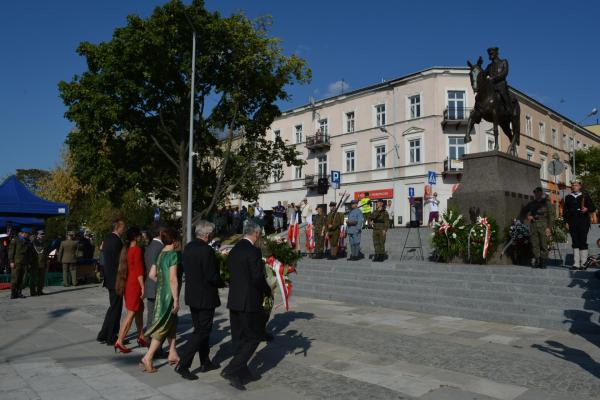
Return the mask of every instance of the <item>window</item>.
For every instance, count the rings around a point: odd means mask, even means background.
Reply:
[[[280,130],[274,130],[274,139],[279,138],[281,137],[280,132]]]
[[[378,169],[385,168],[386,158],[386,146],[384,145],[380,145],[375,147],[376,164],[376,168]]]
[[[355,150],[347,150],[345,153],[345,165],[346,167],[345,172],[354,172],[355,168]]]
[[[420,118],[421,116],[421,108],[420,95],[409,96],[409,118],[411,119]]]
[[[449,137],[449,158],[452,160],[459,160],[465,154],[466,150],[466,146],[464,142],[464,137]]]
[[[540,178],[542,179],[546,179],[546,157],[544,156],[540,156]]]
[[[327,177],[327,155],[321,155],[317,157],[317,166],[318,174],[319,178]]]
[[[413,139],[409,140],[409,163],[412,164],[420,163],[421,161],[421,140],[419,139]]]
[[[302,166],[296,166],[295,169],[294,178],[297,179],[301,179],[302,177]]]
[[[558,138],[557,132],[556,128],[552,128],[551,132],[551,136],[552,146],[557,147],[558,143],[557,144]]]
[[[546,141],[545,132],[545,124],[541,122],[539,124],[539,139],[541,142],[545,142]]]
[[[569,145],[568,149],[569,151],[573,151],[574,149],[574,141],[573,137],[569,137],[568,139]]]
[[[529,136],[533,135],[532,134],[532,121],[530,116],[526,115],[525,118],[525,134]]]
[[[533,157],[534,157],[533,151],[529,150],[527,150],[527,152],[526,156],[528,161],[533,161]]]
[[[448,120],[461,120],[465,119],[465,91],[448,91]]]
[[[563,134],[563,149],[568,151],[568,140],[566,134]]]
[[[323,135],[327,135],[328,133],[328,119],[326,118],[318,121],[319,123],[319,129],[320,131]]]
[[[302,125],[296,125],[295,128],[295,135],[296,143],[302,143],[303,141],[303,132]]]
[[[346,118],[346,133],[351,133],[355,131],[355,114],[352,110],[352,112],[348,112],[345,114]]]
[[[386,109],[385,104],[382,104],[375,106],[376,116],[376,126],[380,127],[386,125]]]
[[[490,135],[488,135],[487,138],[487,149],[488,151],[492,151],[495,150],[495,140],[494,136]]]

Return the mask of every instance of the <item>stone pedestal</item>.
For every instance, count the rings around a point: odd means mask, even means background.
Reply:
[[[463,175],[459,186],[447,205],[457,207],[464,216],[466,221],[470,220],[471,215],[477,216],[477,208],[479,215],[487,215],[495,218],[499,226],[499,240],[504,240],[504,229],[511,224],[513,219],[518,217],[523,207],[533,199],[533,189],[541,185],[540,176],[540,164],[518,158],[499,151],[486,152],[470,154],[463,156]],[[511,260],[499,260],[498,257],[501,250],[502,243],[491,263],[505,263]]]

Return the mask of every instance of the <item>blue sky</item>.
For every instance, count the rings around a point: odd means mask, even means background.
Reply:
[[[436,65],[464,66],[467,59],[476,60],[491,45],[500,46],[501,56],[509,58],[511,70],[509,81],[512,85],[577,122],[593,108],[600,106],[600,1],[537,1],[529,0],[500,2],[444,1],[410,1],[309,0],[299,1],[265,0],[259,1],[207,0],[207,7],[227,15],[242,10],[251,17],[269,14],[273,17],[272,34],[281,38],[285,53],[297,53],[306,59],[313,72],[313,81],[310,85],[290,87],[293,98],[283,109],[306,103],[310,96],[322,98],[339,90],[339,81],[344,80],[350,90]],[[115,27],[124,25],[126,15],[134,13],[145,17],[163,1],[145,0],[55,0],[7,1],[0,16],[0,178],[18,168],[50,168],[58,162],[60,149],[72,124],[62,117],[66,109],[58,96],[57,83],[84,71],[84,61],[74,53],[78,43],[84,40],[95,42],[109,40]]]

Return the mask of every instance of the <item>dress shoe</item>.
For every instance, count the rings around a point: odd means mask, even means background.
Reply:
[[[255,375],[247,368],[240,373],[241,378],[244,383],[245,384],[249,384],[247,383],[258,381],[260,378],[260,376]]]
[[[335,260],[338,258],[335,256],[330,256],[326,258],[329,260]]]
[[[353,256],[349,256],[351,257],[347,258],[347,261],[355,261],[359,258]]]
[[[273,341],[274,340],[274,336],[273,335],[269,333],[265,333],[263,339],[264,341],[269,342]]]
[[[234,375],[226,374],[222,372],[221,375],[224,379],[228,380],[230,385],[236,389],[241,390],[239,391],[244,391],[247,389],[246,388],[243,383],[241,377],[237,375]]]
[[[205,373],[210,371],[219,369],[221,365],[211,362],[212,361],[208,361],[200,366],[199,370],[201,373]]]
[[[179,374],[181,377],[187,380],[197,380],[199,377],[190,372],[189,368],[186,367],[182,367],[182,366],[178,364],[175,368],[175,372]]]

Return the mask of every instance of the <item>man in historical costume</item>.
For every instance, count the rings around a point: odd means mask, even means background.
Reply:
[[[574,180],[571,185],[571,192],[565,198],[565,203],[563,211],[563,217],[572,240],[572,245],[574,256],[574,264],[571,269],[577,270],[584,269],[584,264],[588,257],[588,248],[587,237],[591,224],[590,214],[597,210],[588,192],[582,190],[582,183],[578,180]]]
[[[330,254],[328,259],[333,260],[337,259],[338,249],[339,243],[340,229],[344,222],[344,214],[337,211],[337,204],[333,201],[329,203],[330,211],[327,216],[326,221],[326,233],[330,248]]]
[[[375,253],[373,260],[375,262],[383,262],[385,258],[385,246],[387,230],[389,225],[389,213],[384,209],[385,201],[379,198],[376,205],[376,210],[371,214],[371,219],[373,226],[373,242]]]
[[[33,248],[35,252],[35,257],[30,270],[30,292],[31,296],[39,296],[44,294],[43,289],[45,281],[45,276],[47,264],[47,244],[45,240],[45,234],[43,230],[39,230],[33,242]]]
[[[313,258],[318,259],[322,259],[324,256],[324,246],[325,234],[326,218],[324,208],[320,206],[317,209],[317,214],[313,216],[313,230],[315,245]]]
[[[35,253],[33,246],[29,238],[32,231],[30,228],[22,228],[17,237],[13,238],[9,245],[8,254],[9,262],[11,270],[11,299],[24,298],[22,291],[23,279],[26,271],[30,270],[31,265],[34,261]]]
[[[203,373],[219,368],[219,365],[212,362],[209,357],[209,340],[216,308],[221,305],[218,289],[225,286],[220,277],[220,271],[214,251],[209,245],[215,229],[215,224],[202,220],[196,226],[196,239],[186,245],[182,256],[183,268],[185,276],[185,302],[189,307],[194,329],[181,354],[180,360],[175,369],[184,379],[193,380],[198,378],[190,370],[194,356],[198,352],[201,364],[199,371]]]
[[[548,256],[548,246],[551,235],[551,230],[555,219],[554,208],[544,193],[542,187],[536,187],[533,192],[534,194],[534,200],[527,204],[523,212],[530,225],[530,238],[535,261],[532,266],[534,268],[546,268]]]
[[[350,245],[351,253],[348,259],[350,261],[355,261],[360,259],[360,255],[361,253],[360,248],[361,236],[361,232],[363,224],[363,216],[361,210],[357,207],[358,203],[355,199],[350,202],[351,210],[348,215],[347,221],[347,225],[348,241]]]
[[[300,204],[300,209],[302,220],[306,225],[306,240],[305,247],[308,254],[312,255],[314,251],[314,237],[313,214],[313,208],[309,205],[308,201],[305,197]]]
[[[487,49],[490,62],[484,72],[487,79],[490,80],[496,92],[499,94],[505,108],[510,112],[512,111],[512,106],[506,78],[507,78],[509,71],[508,60],[499,58],[499,51],[498,47],[491,47]]]
[[[371,212],[372,214],[372,209],[371,200],[369,196],[369,192],[365,192],[364,195],[360,200],[358,204],[358,208],[359,208],[363,215],[363,229],[367,229],[369,227]]]
[[[76,270],[77,255],[79,248],[79,243],[75,239],[75,233],[72,231],[68,231],[66,240],[62,241],[58,250],[58,261],[62,264],[63,278],[63,286],[69,286],[69,275],[70,273],[71,283],[73,286],[77,286],[77,268]]]
[[[249,371],[248,363],[265,334],[265,319],[262,304],[265,296],[271,295],[271,289],[266,280],[261,250],[256,246],[261,236],[261,228],[256,222],[249,220],[244,227],[244,238],[237,243],[230,252],[227,259],[227,265],[230,275],[230,280],[227,307],[230,311],[231,336],[234,354],[230,362],[221,372],[221,376],[228,380],[233,387],[239,390],[245,390],[245,382],[258,379]]]

